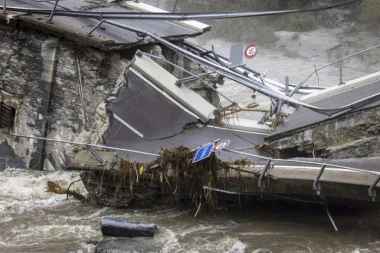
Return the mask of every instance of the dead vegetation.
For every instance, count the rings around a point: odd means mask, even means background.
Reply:
[[[244,158],[229,163],[221,161],[213,152],[209,158],[194,163],[192,162],[196,151],[182,145],[172,149],[162,148],[157,159],[147,164],[133,162],[119,158],[119,161],[115,167],[108,170],[102,170],[96,169],[88,171],[81,177],[89,193],[89,198],[95,198],[96,203],[117,207],[124,207],[128,206],[145,207],[150,206],[154,203],[162,204],[168,206],[177,206],[183,203],[188,203],[199,212],[201,206],[207,207],[213,210],[218,207],[222,196],[212,189],[230,190],[242,193],[257,183],[262,169],[257,169],[251,160]],[[47,184],[47,192],[70,195],[83,202],[87,198],[76,192],[67,189],[49,180]],[[270,181],[276,179],[268,173],[264,176],[265,184],[269,185]]]
[[[251,160],[245,158],[229,163],[224,162],[218,159],[214,153],[208,158],[195,163],[192,162],[196,151],[193,151],[189,148],[181,145],[173,149],[161,148],[160,157],[148,164],[143,164],[120,159],[119,166],[115,169],[110,171],[113,175],[115,194],[121,194],[130,195],[134,198],[138,199],[149,198],[153,201],[158,195],[162,202],[167,205],[178,205],[184,200],[190,200],[191,204],[199,211],[202,204],[207,207],[213,209],[217,207],[220,199],[217,194],[212,189],[216,188],[223,189],[232,188],[239,192],[243,192],[249,185],[256,184],[260,176],[260,170],[247,169],[254,167]],[[148,196],[153,188],[158,190],[160,194],[153,196]],[[274,179],[270,174],[266,174],[265,179],[267,184]]]
[[[86,201],[86,197],[81,194],[76,192],[77,191],[70,190],[67,188],[65,188],[52,181],[47,181],[47,188],[46,192],[48,192],[58,194],[64,194],[72,196],[76,199],[82,201]]]

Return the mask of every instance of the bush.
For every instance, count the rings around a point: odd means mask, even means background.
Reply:
[[[246,43],[256,43],[265,46],[275,42],[277,38],[274,33],[274,30],[269,26],[262,25],[259,21],[255,20],[241,19],[235,19],[231,20],[227,20],[210,22],[212,26],[211,32],[203,35],[210,39],[214,37],[221,37],[226,40],[230,41]]]
[[[380,1],[378,0],[365,0],[365,1],[361,3],[361,10],[358,18],[361,23],[363,23],[372,29],[379,29],[380,17]]]
[[[277,22],[277,26],[276,28],[280,30],[284,30],[296,32],[303,32],[313,30],[317,28],[317,21],[316,16],[311,13],[294,13],[296,14],[292,14],[284,16]]]

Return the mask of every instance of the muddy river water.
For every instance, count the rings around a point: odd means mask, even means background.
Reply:
[[[103,216],[113,216],[156,224],[159,229],[153,239],[147,239],[159,248],[161,252],[380,252],[380,219],[378,210],[331,212],[340,231],[335,232],[325,212],[317,206],[286,206],[274,204],[270,206],[253,206],[247,210],[219,210],[213,213],[202,212],[194,219],[194,212],[172,209],[152,209],[148,210],[132,209],[112,209],[79,202],[71,198],[67,200],[65,195],[54,195],[46,192],[46,181],[52,180],[64,186],[80,178],[76,172],[41,172],[26,170],[8,169],[0,173],[0,252],[94,252],[95,246],[93,242],[101,239],[100,222]],[[83,186],[80,181],[74,185],[73,189],[85,194]]]
[[[201,213],[194,219],[194,212],[172,209],[153,209],[149,210],[131,209],[112,209],[79,202],[71,198],[67,200],[65,195],[55,195],[46,192],[46,181],[51,180],[67,187],[71,182],[79,179],[78,173],[57,171],[53,172],[11,169],[0,172],[0,252],[94,252],[95,248],[94,242],[103,238],[100,229],[101,217],[112,216],[156,224],[159,230],[153,239],[146,239],[158,246],[161,252],[304,252],[380,252],[380,210],[360,211],[335,211],[331,212],[340,231],[335,232],[324,210],[317,206],[286,206],[273,204],[269,206],[254,206],[247,210],[219,210],[213,213]],[[269,66],[268,77],[282,81],[287,74],[295,82],[301,82],[314,69],[313,62],[324,63],[309,56],[298,59],[287,58],[282,54],[264,59],[268,51],[260,49],[258,57],[247,65],[261,72],[265,72]],[[248,101],[252,94],[243,90],[227,87],[222,89],[235,100]],[[217,52],[230,48],[220,41],[210,41],[205,46],[215,45]],[[358,67],[345,72],[347,79],[366,74],[367,69],[357,74]],[[86,194],[83,186],[80,181],[74,185],[73,189]],[[284,41],[288,48],[295,43]],[[299,38],[314,40],[306,35]],[[305,45],[301,40],[296,46]],[[340,73],[336,67],[333,72]],[[241,99],[241,94],[247,95]],[[311,63],[306,66],[305,61]]]
[[[51,180],[65,187],[79,179],[78,173],[58,171],[54,172],[10,169],[0,172],[0,252],[95,252],[95,242],[103,238],[100,229],[101,218],[105,216],[114,216],[132,220],[156,224],[159,230],[153,239],[147,239],[152,244],[156,245],[160,252],[380,252],[380,210],[356,211],[341,210],[337,212],[331,211],[339,231],[335,232],[324,210],[319,206],[285,206],[281,205],[255,206],[247,210],[219,210],[213,213],[202,212],[194,219],[194,212],[175,209],[153,209],[149,210],[117,209],[96,206],[88,203],[81,203],[71,198],[67,200],[65,195],[53,195],[46,192],[46,181]],[[239,87],[226,86],[219,89],[236,101],[249,101],[252,94]],[[268,57],[269,62],[257,61],[257,67],[272,65],[278,71],[281,65],[272,57]],[[81,182],[74,184],[73,189],[85,194],[87,193]],[[269,76],[279,80],[289,72],[277,72],[281,77]],[[220,41],[215,41],[215,45],[221,45]],[[290,71],[294,75],[302,72]],[[287,59],[293,62],[297,60]],[[297,64],[289,64],[293,67]]]

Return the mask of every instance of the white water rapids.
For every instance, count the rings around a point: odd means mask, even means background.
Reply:
[[[43,172],[28,170],[8,169],[0,173],[0,252],[95,252],[95,242],[103,238],[100,229],[101,218],[105,216],[114,216],[132,220],[157,224],[158,231],[153,239],[149,239],[151,243],[157,245],[161,252],[380,252],[380,241],[378,237],[380,230],[380,219],[376,210],[368,212],[353,212],[333,213],[339,232],[334,231],[325,213],[318,207],[302,208],[298,205],[289,207],[278,205],[267,207],[260,205],[248,210],[220,210],[214,213],[201,212],[197,218],[193,217],[194,213],[175,209],[152,209],[148,210],[132,209],[113,209],[79,202],[71,198],[67,200],[65,195],[54,195],[46,192],[46,181],[52,180],[65,187],[79,178],[78,173],[72,172]],[[71,187],[75,190],[86,194],[82,183],[78,182]]]
[[[65,187],[79,179],[78,173],[58,171],[54,172],[10,169],[0,172],[0,252],[94,252],[96,242],[103,238],[100,229],[101,218],[105,216],[114,216],[132,220],[157,224],[158,231],[154,238],[150,241],[164,252],[335,252],[380,252],[380,218],[378,209],[367,212],[342,212],[332,213],[340,232],[334,231],[324,210],[319,207],[309,207],[303,208],[298,205],[289,207],[257,205],[248,210],[220,210],[214,213],[201,212],[196,219],[193,212],[169,209],[170,210],[155,209],[151,210],[116,209],[95,206],[88,203],[81,203],[71,198],[67,200],[65,195],[56,195],[45,192],[47,181],[51,180]],[[308,61],[286,58],[285,56],[277,57],[263,50],[256,60],[248,64],[259,71],[265,71],[264,66],[272,66],[267,77],[280,80],[287,74],[299,81],[305,76],[296,65],[302,66],[304,72],[308,73],[305,69],[308,63],[312,71],[312,64]],[[250,100],[251,91],[226,83],[220,90],[236,101],[244,103]],[[230,46],[221,41],[214,41],[219,52]],[[86,194],[82,183],[78,182],[70,188]],[[289,60],[289,64],[277,63],[281,59]],[[276,72],[280,77],[272,76]],[[358,73],[354,73],[356,78]]]
[[[71,182],[79,179],[78,172],[45,172],[9,168],[0,172],[0,253],[27,252],[95,252],[95,242],[103,238],[100,229],[101,218],[105,216],[114,216],[149,223],[155,223],[159,230],[151,241],[160,248],[162,252],[253,252],[257,253],[284,252],[380,252],[380,210],[361,212],[345,211],[332,213],[340,232],[334,231],[324,210],[319,207],[288,206],[276,205],[270,206],[256,205],[248,210],[219,210],[213,213],[201,212],[196,219],[193,212],[170,209],[137,210],[133,209],[113,209],[79,202],[71,198],[67,200],[65,195],[54,195],[46,192],[46,182],[51,180],[66,188]],[[250,67],[262,73],[268,68],[267,77],[283,82],[286,75],[290,77],[291,83],[300,83],[314,70],[314,63],[319,67],[327,63],[324,45],[332,46],[339,45],[341,38],[332,39],[327,34],[337,32],[333,29],[323,29],[318,32],[301,34],[297,40],[292,39],[293,33],[284,32],[277,43],[277,48],[266,49],[260,46],[259,54],[249,62],[244,62]],[[232,99],[243,104],[250,101],[252,92],[244,88],[225,85],[219,89]],[[379,63],[359,68],[358,64],[351,68],[344,67],[344,81],[379,70]],[[327,78],[323,79],[323,73],[311,80],[310,85],[315,85],[319,79],[321,86],[326,86],[324,81],[336,85],[339,80],[339,68],[335,67],[325,71]],[[202,44],[206,49],[215,44],[216,51],[228,57],[229,48],[231,44],[217,39]],[[82,182],[78,182],[70,188],[86,195]],[[367,39],[362,39],[370,45],[375,45]],[[332,81],[331,74],[336,75]],[[378,44],[378,36],[374,40]],[[160,1],[152,0],[153,4]],[[301,57],[292,57],[292,54]]]

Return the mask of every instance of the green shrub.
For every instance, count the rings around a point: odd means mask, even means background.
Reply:
[[[309,31],[313,30],[317,28],[317,21],[316,16],[311,13],[294,13],[296,14],[292,14],[284,16],[277,22],[277,26],[276,28],[280,30],[284,30],[296,32],[302,32]]]
[[[261,45],[259,46],[270,46],[270,44],[276,42],[277,38],[274,33],[274,30],[270,26],[266,26],[262,25],[257,21],[250,21],[246,19],[235,19],[231,20],[227,20],[210,22],[212,26],[211,32],[205,34],[206,39],[211,39],[215,37],[221,37],[226,40],[230,41],[246,43],[256,43]]]
[[[379,29],[380,19],[380,1],[378,0],[366,0],[361,3],[361,10],[358,18],[361,23],[363,23],[372,29]]]
[[[298,40],[300,38],[300,34],[298,33],[294,33],[293,35],[292,33],[291,39],[294,40]]]

